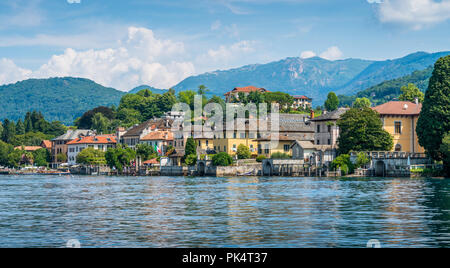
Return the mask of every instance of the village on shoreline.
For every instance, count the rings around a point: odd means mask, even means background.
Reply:
[[[201,85],[198,91],[180,92],[177,97],[172,89],[162,95],[146,90],[124,96],[119,107],[99,107],[87,112],[75,122],[76,127],[67,128],[58,122],[47,122],[39,112],[29,112],[23,121],[14,122],[6,119],[0,126],[0,174],[52,174],[170,176],[299,176],[338,177],[342,176],[371,177],[445,177],[448,164],[448,122],[430,122],[437,104],[432,93],[440,90],[449,91],[438,79],[448,79],[449,74],[446,68],[446,77],[438,77],[438,71],[430,81],[430,87],[426,95],[412,85],[405,85],[398,100],[373,107],[367,98],[356,99],[352,107],[339,107],[339,98],[331,91],[323,107],[312,108],[312,99],[306,96],[292,96],[288,94],[251,86],[237,87],[225,94],[225,99],[215,96],[208,100],[205,95],[207,88]],[[234,121],[222,123],[223,127],[213,124],[210,132],[203,130],[213,115],[204,112],[205,106],[213,103],[223,108],[222,119],[232,112]],[[180,102],[193,109],[196,99],[200,99],[201,113],[171,109]],[[440,141],[430,145],[430,130],[441,135]],[[258,108],[255,114],[245,110],[239,115],[239,110],[253,105]],[[261,104],[275,107],[266,114],[259,110]],[[439,68],[450,61],[448,56],[439,60],[435,68]],[[258,127],[269,126],[263,130],[251,128],[254,121]],[[424,125],[442,124],[434,129]],[[195,128],[187,128],[185,123],[193,123]],[[448,110],[448,105],[444,104],[443,110]],[[200,132],[194,125],[200,125]],[[273,113],[276,108],[281,113]],[[47,139],[52,133],[55,137]]]

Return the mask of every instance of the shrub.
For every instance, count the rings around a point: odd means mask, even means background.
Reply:
[[[240,144],[237,149],[237,153],[238,159],[250,159],[251,157],[251,153],[249,147],[243,144]]]
[[[229,154],[225,152],[221,152],[221,153],[214,155],[212,159],[212,162],[214,166],[229,166],[233,163],[233,159],[232,158]]]
[[[258,162],[264,162],[262,161],[266,159],[267,158],[263,155],[261,155],[257,157],[256,160]]]
[[[331,163],[331,169],[333,170],[337,170],[339,167],[345,175],[349,174],[352,174],[354,171],[354,166],[352,162],[350,160],[350,155],[344,154],[343,154],[339,156]]]
[[[188,155],[185,160],[186,165],[191,166],[195,166],[197,162],[197,155],[193,154],[189,155]]]
[[[271,156],[271,159],[290,159],[291,157],[291,156],[285,153],[275,152],[277,153],[273,153]]]
[[[363,167],[367,165],[367,164],[371,162],[370,161],[369,157],[365,153],[362,152],[358,153],[356,162],[356,166],[359,167]]]

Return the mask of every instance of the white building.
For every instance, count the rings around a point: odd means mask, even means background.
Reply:
[[[73,140],[67,143],[68,147],[68,162],[69,166],[77,165],[77,157],[79,153],[83,150],[87,148],[91,148],[102,151],[106,152],[110,148],[115,148],[117,143],[115,135],[100,135],[96,136],[91,136],[81,137]]]

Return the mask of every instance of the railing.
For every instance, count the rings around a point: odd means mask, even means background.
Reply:
[[[400,152],[376,151],[373,151],[369,152],[362,152],[364,153],[370,157],[377,159],[391,159],[408,158],[408,157],[412,159],[423,158],[428,158],[428,156],[424,153],[418,153]],[[361,153],[359,152],[350,152],[351,156],[357,156],[358,153]]]

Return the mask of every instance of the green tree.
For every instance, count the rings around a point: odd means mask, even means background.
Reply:
[[[51,161],[51,155],[48,149],[43,148],[33,152],[34,164],[37,166],[42,167],[46,167]]]
[[[105,155],[106,162],[110,168],[114,168],[115,167],[121,174],[123,171],[124,167],[126,167],[130,166],[132,161],[136,158],[136,152],[132,149],[128,147],[123,147],[119,145],[118,146],[117,148],[112,148],[108,149]]]
[[[92,121],[92,129],[96,130],[98,134],[99,133],[107,133],[111,131],[109,131],[110,125],[111,123],[109,119],[102,115],[104,114],[100,113],[97,113],[93,116]]]
[[[1,140],[7,143],[12,144],[13,144],[16,133],[16,130],[14,122],[7,119],[5,119],[3,123],[3,130]]]
[[[142,160],[145,161],[156,158],[157,156],[157,154],[154,148],[148,144],[138,144],[136,147],[136,154],[141,157]]]
[[[435,160],[442,160],[442,156],[440,149],[445,134],[450,131],[450,78],[450,56],[442,57],[436,62],[432,76],[429,83],[429,87],[426,93],[422,109],[418,121],[416,130],[420,145],[425,148],[428,154]]]
[[[243,144],[240,144],[237,149],[237,153],[238,159],[250,159],[251,157],[251,153],[249,147]]]
[[[362,98],[357,98],[353,104],[353,108],[369,108],[371,107],[371,103],[369,99],[364,97]]]
[[[450,132],[444,136],[442,143],[440,147],[440,152],[442,155],[442,156],[444,167],[445,176],[448,178],[450,178]]]
[[[205,85],[200,85],[198,88],[198,92],[196,92],[200,95],[205,95],[208,91],[209,93],[209,91]]]
[[[19,135],[25,134],[25,126],[21,119],[19,119],[16,126],[16,134]]]
[[[25,127],[25,131],[26,133],[31,132],[33,131],[33,127],[31,119],[31,112],[27,112],[25,118],[24,123]]]
[[[2,141],[0,141],[0,166],[8,166],[8,155],[14,150],[13,146],[6,143]]]
[[[16,168],[20,166],[20,163],[22,159],[22,157],[26,152],[22,150],[17,149],[11,151],[8,156],[8,166]]]
[[[60,154],[57,154],[56,158],[59,163],[66,163],[67,161],[67,155],[63,153],[58,153]]]
[[[106,164],[105,153],[105,152],[98,150],[93,149],[95,148],[86,148],[80,152],[77,156],[77,163],[81,164],[90,165],[102,165]]]
[[[197,155],[197,147],[195,141],[193,137],[189,137],[187,140],[185,147],[185,154],[186,156],[193,155]]]
[[[197,162],[197,155],[192,154],[187,156],[185,161],[186,165],[191,166],[195,166]]]
[[[344,174],[344,175],[351,174],[354,172],[354,166],[350,159],[350,155],[346,154],[343,154],[339,156],[331,163],[331,166],[330,166],[332,170],[337,170],[339,167]]]
[[[212,162],[214,166],[228,166],[232,165],[233,161],[232,157],[229,154],[225,152],[220,152],[222,153],[217,154],[212,157]]]
[[[330,112],[333,111],[337,110],[339,106],[339,100],[337,96],[334,92],[330,92],[327,97],[327,100],[326,100],[324,105],[326,110]]]
[[[366,166],[369,162],[370,164],[370,160],[366,153],[362,152],[359,152],[357,156],[356,165],[358,167],[362,167]]]
[[[420,91],[420,89],[413,84],[409,82],[408,86],[402,86],[401,89],[402,94],[399,96],[399,100],[402,101],[406,101],[415,102],[416,97],[420,103],[423,103],[424,99],[424,93]]]
[[[277,153],[273,153],[271,156],[271,159],[290,159],[291,157],[291,156],[285,153],[275,152]]]
[[[388,132],[383,129],[383,125],[379,115],[377,112],[369,108],[356,109],[352,108],[342,116],[340,120],[337,123],[340,129],[340,135],[338,139],[339,149],[339,154],[347,154],[351,151],[390,151],[393,147],[393,138]]]

